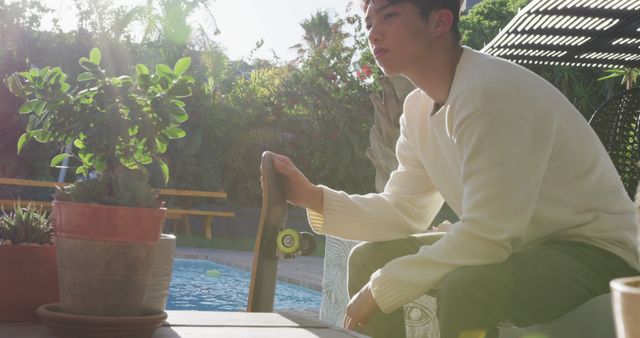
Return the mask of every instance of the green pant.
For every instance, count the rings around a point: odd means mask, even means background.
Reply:
[[[498,325],[507,320],[520,327],[543,323],[557,318],[593,297],[609,292],[608,281],[620,277],[639,274],[619,257],[607,251],[585,243],[562,241],[550,241],[543,244],[513,254],[506,261],[496,264],[458,268],[446,276],[439,290],[435,290],[438,304],[437,313],[441,338],[458,338],[462,332],[480,330],[486,332],[486,338],[498,338]],[[367,283],[372,273],[395,258],[416,253],[421,246],[432,244],[440,237],[434,234],[425,234],[395,241],[361,243],[353,249],[349,257],[348,289],[351,297],[358,292],[363,285]],[[405,336],[404,315],[403,308],[386,315],[379,311],[373,316],[364,333],[374,337],[396,338]]]

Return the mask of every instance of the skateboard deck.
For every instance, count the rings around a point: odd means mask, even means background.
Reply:
[[[288,215],[287,197],[282,175],[277,172],[272,164],[273,153],[265,151],[262,156],[260,168],[262,195],[262,205],[255,244],[247,312],[272,312],[275,293],[278,258],[277,247],[276,243],[279,231],[285,228]]]

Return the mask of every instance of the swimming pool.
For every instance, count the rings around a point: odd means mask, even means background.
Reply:
[[[246,311],[250,278],[250,273],[245,271],[204,260],[175,259],[166,309],[171,310],[229,311]],[[278,281],[276,287],[276,293],[274,305],[274,309],[319,310],[322,295],[320,292],[283,282]]]

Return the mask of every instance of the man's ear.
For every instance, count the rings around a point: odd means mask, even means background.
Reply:
[[[451,30],[453,23],[454,17],[452,12],[448,9],[438,9],[440,10],[435,10],[432,14],[434,33],[435,36],[439,36],[445,34]]]

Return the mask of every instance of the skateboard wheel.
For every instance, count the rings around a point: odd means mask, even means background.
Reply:
[[[285,229],[280,231],[277,238],[277,246],[278,250],[285,254],[292,254],[296,252],[300,246],[300,235],[295,230],[291,229]]]
[[[315,237],[312,233],[306,232],[301,232],[300,235],[300,243],[301,241],[300,247],[301,255],[306,256],[311,255],[316,249],[316,241]]]

